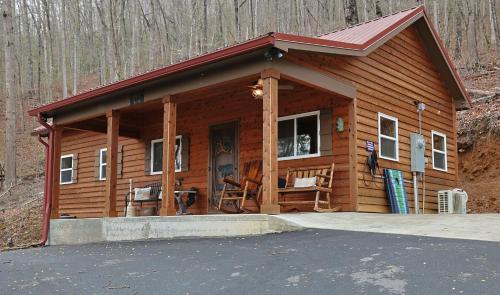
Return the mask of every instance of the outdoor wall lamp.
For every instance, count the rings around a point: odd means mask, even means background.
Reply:
[[[263,81],[262,79],[258,79],[258,80],[253,86],[249,86],[249,87],[251,90],[252,97],[255,99],[262,99],[263,97],[264,92],[263,91]]]

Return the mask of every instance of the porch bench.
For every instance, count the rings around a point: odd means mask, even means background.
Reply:
[[[155,182],[138,188],[143,189],[151,188],[150,189],[150,195],[148,199],[138,200],[135,199],[135,193],[134,191],[130,192],[127,193],[125,197],[125,212],[128,205],[130,196],[131,192],[133,197],[130,201],[133,204],[138,202],[141,208],[143,207],[143,203],[156,203],[156,209],[157,211],[159,207],[160,197],[159,197],[162,189],[161,182]],[[155,213],[158,214],[158,212]]]
[[[278,188],[279,205],[283,206],[294,205],[314,205],[313,210],[319,212],[331,212],[338,211],[339,207],[331,208],[331,195],[333,191],[332,185],[333,183],[334,163],[330,164],[332,165],[309,167],[295,168],[288,168],[286,176],[284,188]],[[283,199],[285,195],[301,194],[314,193],[314,200],[292,200],[284,201]],[[300,179],[306,179],[306,182],[310,182],[313,178],[314,184],[307,183],[304,185],[300,184]],[[323,200],[320,198],[323,193],[326,196]],[[327,208],[321,208],[320,205],[326,205]]]

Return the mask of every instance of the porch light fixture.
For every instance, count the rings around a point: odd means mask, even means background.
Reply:
[[[252,97],[255,99],[262,99],[263,97],[264,92],[263,91],[263,81],[262,79],[258,79],[258,80],[253,86],[249,86],[249,87],[251,90]]]

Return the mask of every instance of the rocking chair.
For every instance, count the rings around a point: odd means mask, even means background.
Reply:
[[[222,208],[224,201],[232,201],[237,211],[236,213],[242,213],[247,198],[253,197],[258,207],[260,207],[260,198],[262,187],[262,160],[255,160],[250,162],[245,163],[244,166],[240,183],[237,182],[232,179],[227,177],[223,179],[224,185],[219,201],[218,210]]]

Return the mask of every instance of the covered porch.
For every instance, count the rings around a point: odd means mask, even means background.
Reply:
[[[312,209],[278,205],[278,177],[285,175],[287,168],[322,165],[335,163],[332,203],[343,211],[355,211],[357,200],[355,98],[354,86],[285,60],[276,60],[272,62],[248,63],[222,71],[209,71],[160,85],[145,86],[132,92],[124,92],[116,102],[73,115],[61,116],[55,122],[54,134],[55,144],[54,155],[56,159],[73,152],[76,143],[85,133],[88,138],[76,146],[86,147],[77,156],[78,182],[64,185],[57,176],[53,183],[52,218],[59,218],[62,213],[79,218],[123,216],[125,211],[125,197],[129,190],[131,181],[134,188],[157,182],[161,182],[162,198],[158,210],[161,216],[176,215],[175,189],[199,189],[197,201],[188,211],[193,214],[219,213],[213,208],[219,196],[221,177],[232,176],[237,181],[245,163],[254,160],[262,160],[262,194],[260,206],[249,206],[248,210],[268,214],[275,214],[292,209],[308,211]],[[294,147],[290,155],[282,148],[287,143],[279,133],[286,131],[286,125],[278,122],[295,119],[301,115],[317,118],[317,140],[304,155],[298,155]],[[262,82],[263,98],[256,99],[252,96],[250,86],[255,85],[260,78]],[[231,160],[223,159],[225,167],[220,167],[215,159],[217,152],[231,153]],[[223,137],[234,134],[229,146],[217,141],[217,130],[226,129],[219,134]],[[61,171],[60,162],[54,161],[54,171]],[[97,152],[104,149],[106,153],[105,162]],[[296,142],[296,120],[293,137]]]

